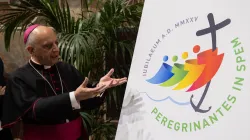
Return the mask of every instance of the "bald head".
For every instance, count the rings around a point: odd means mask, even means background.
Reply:
[[[49,38],[48,36],[55,35],[56,35],[54,28],[52,27],[44,26],[40,25],[36,27],[29,35],[27,39],[26,46],[26,47],[31,46],[31,47],[35,47],[37,43],[41,42],[44,39],[46,39],[46,37]]]
[[[40,26],[35,27],[30,33],[27,39],[26,46],[26,48],[31,55],[32,58],[37,62],[43,65],[51,65],[55,64],[58,60],[59,56],[59,51],[57,38],[56,33],[53,28],[39,25]]]

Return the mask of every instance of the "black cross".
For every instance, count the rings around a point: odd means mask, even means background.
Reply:
[[[210,26],[211,27],[203,29],[196,32],[196,35],[199,36],[205,35],[211,33],[212,41],[212,49],[213,51],[216,50],[216,31],[226,26],[231,23],[231,20],[229,19],[227,19],[223,21],[218,24],[215,25],[214,17],[212,13],[209,13],[207,17],[209,22]],[[194,96],[194,95],[191,96],[190,101],[191,105],[195,111],[196,112],[205,113],[211,110],[211,106],[207,109],[205,110],[200,108],[200,107],[204,100],[210,85],[211,81],[209,81],[206,85],[205,90],[203,92],[202,96],[199,101],[197,105],[196,106],[192,100]]]
[[[212,41],[212,50],[214,51],[216,48],[216,31],[228,25],[229,23],[230,25],[231,20],[229,19],[227,19],[215,25],[214,17],[212,13],[209,13],[207,17],[208,17],[208,19],[210,27],[200,30],[196,32],[196,35],[199,36],[205,35],[211,33]]]

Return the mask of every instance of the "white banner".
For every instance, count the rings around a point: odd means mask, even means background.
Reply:
[[[250,74],[249,69],[250,57],[250,15],[249,0],[154,0],[146,0],[145,3],[133,59],[123,105],[116,136],[116,140],[222,140],[250,140],[250,88],[249,84]]]

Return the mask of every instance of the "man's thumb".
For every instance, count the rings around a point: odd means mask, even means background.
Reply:
[[[88,78],[86,76],[85,79],[82,84],[82,87],[86,87],[88,83]]]

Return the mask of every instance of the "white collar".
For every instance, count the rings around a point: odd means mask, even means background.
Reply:
[[[41,65],[41,64],[37,62],[31,57],[31,60],[35,63],[39,65]],[[48,66],[44,65],[44,69],[48,69],[52,67],[50,66]]]

